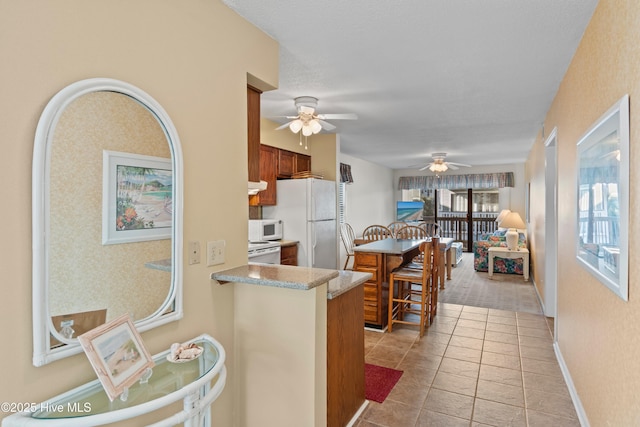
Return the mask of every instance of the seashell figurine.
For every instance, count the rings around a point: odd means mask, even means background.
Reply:
[[[203,349],[199,346],[194,343],[184,344],[175,343],[171,345],[171,350],[170,355],[166,358],[170,361],[175,362],[184,362],[195,359],[202,353]]]

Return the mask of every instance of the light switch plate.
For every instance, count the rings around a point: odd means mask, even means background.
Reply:
[[[211,241],[207,243],[207,266],[210,266],[222,264],[225,262],[225,254],[226,240],[218,240],[216,241]]]

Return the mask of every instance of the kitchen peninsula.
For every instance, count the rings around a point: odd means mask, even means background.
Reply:
[[[262,425],[268,420],[268,425],[344,426],[365,406],[364,379],[363,283],[370,279],[370,273],[264,264],[250,264],[211,274],[211,278],[223,285],[233,282],[234,290],[235,344],[234,352],[238,375],[239,396],[244,406],[240,417],[242,425]]]

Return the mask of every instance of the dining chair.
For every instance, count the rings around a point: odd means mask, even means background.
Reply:
[[[393,237],[396,237],[396,233],[399,229],[404,227],[407,226],[407,223],[403,221],[397,221],[390,223],[387,227],[391,232]]]
[[[418,226],[405,225],[405,226],[401,228],[396,231],[395,236],[398,239],[424,239],[429,236],[427,236],[427,232],[422,228]]]
[[[437,311],[438,284],[439,238],[435,237],[420,244],[420,251],[424,259],[422,270],[401,268],[392,272],[389,278],[388,333],[392,332],[394,324],[419,325],[419,336],[423,337],[425,328],[432,323]]]
[[[353,249],[355,245],[355,234],[351,225],[347,223],[343,223],[340,229],[340,233],[341,239],[345,248],[347,256],[343,270],[346,270],[349,262],[350,258],[354,257],[354,251]]]
[[[363,233],[363,239],[371,241],[382,240],[388,238],[393,237],[392,233],[386,226],[380,225],[373,225],[366,227]]]

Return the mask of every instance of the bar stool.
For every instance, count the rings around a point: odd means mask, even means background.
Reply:
[[[408,268],[400,268],[391,273],[389,280],[388,329],[392,333],[394,323],[416,325],[420,327],[420,337],[423,336],[425,327],[431,323],[436,313],[437,308],[439,243],[439,238],[433,238],[420,244],[420,251],[423,258],[422,269]],[[419,315],[419,322],[405,319],[405,314]]]

